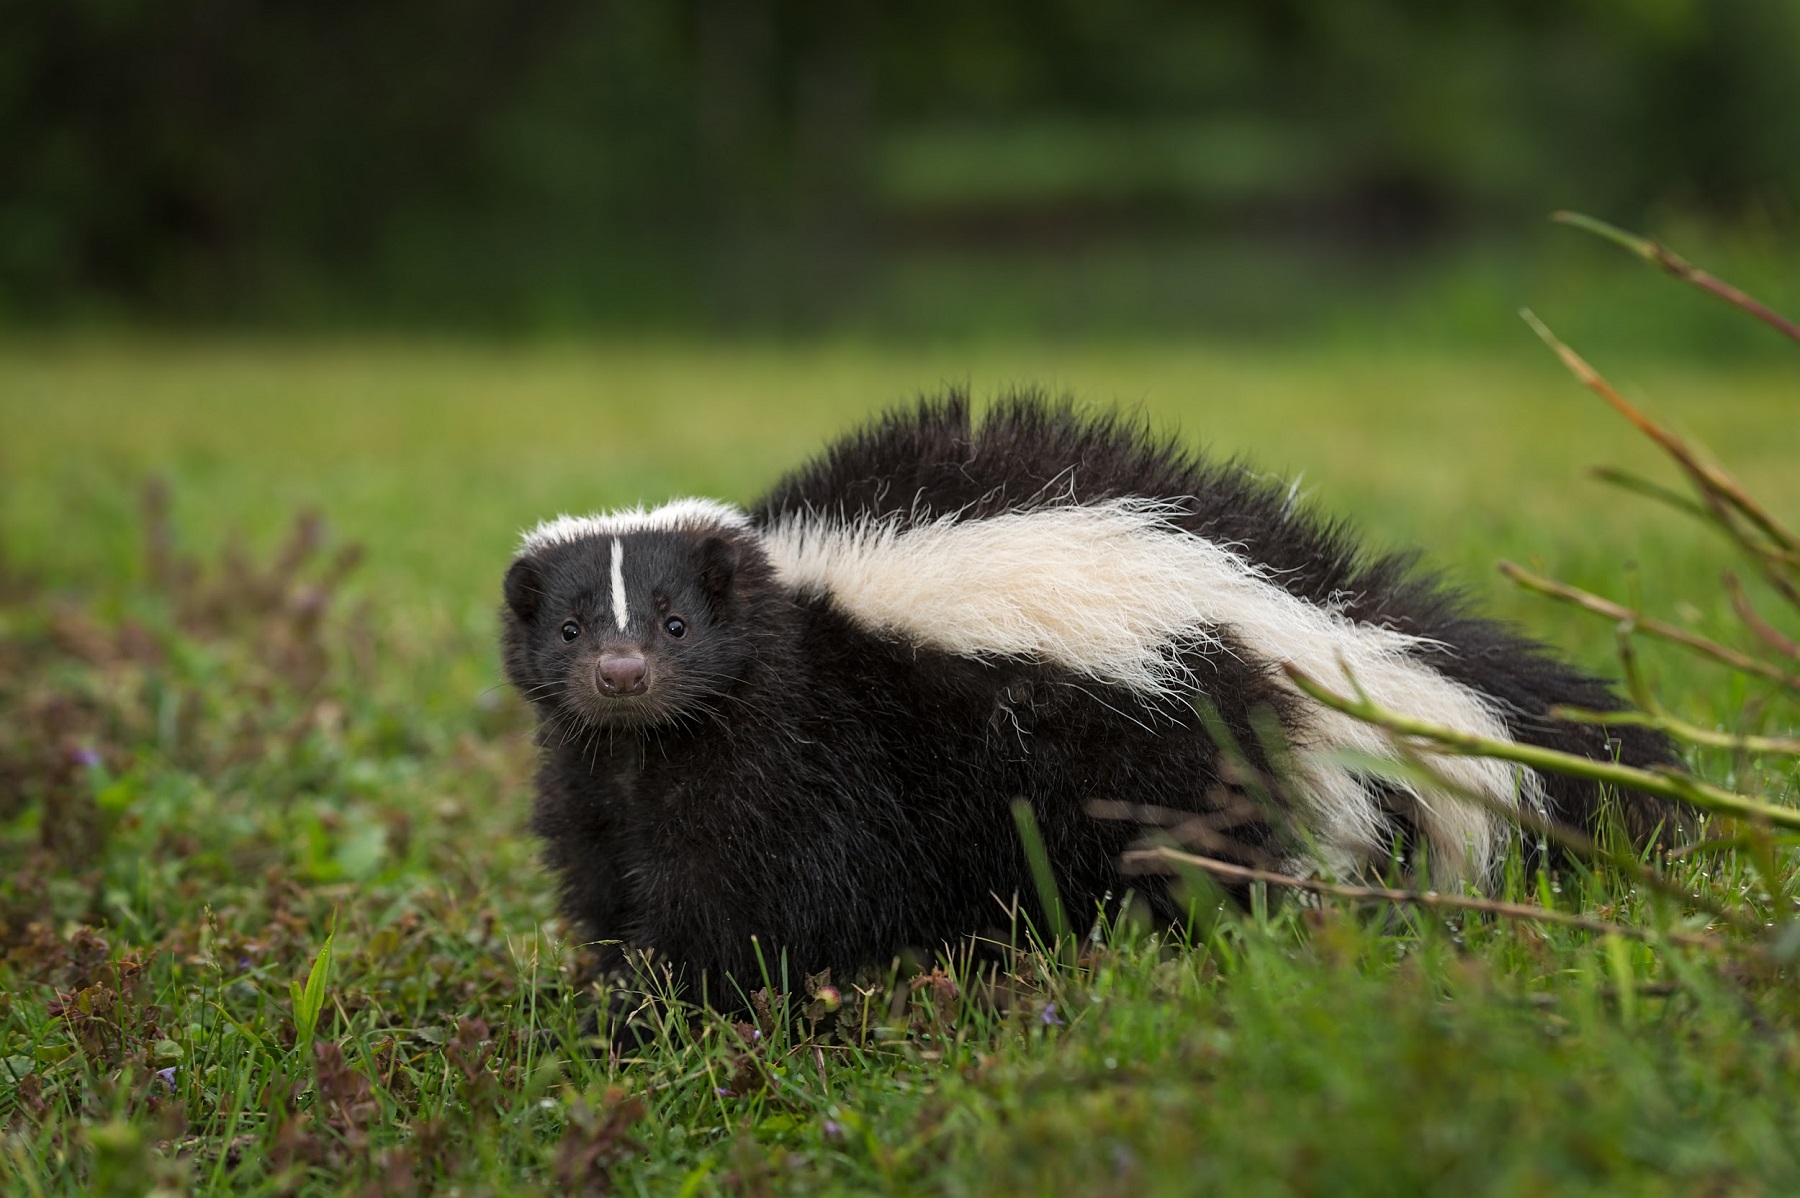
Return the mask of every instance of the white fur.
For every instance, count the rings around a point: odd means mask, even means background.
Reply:
[[[1122,499],[1094,505],[1050,507],[966,522],[953,515],[906,528],[894,522],[834,523],[812,514],[779,522],[766,533],[765,546],[779,576],[802,593],[824,593],[863,627],[962,655],[1035,657],[1146,694],[1169,697],[1205,687],[1180,664],[1182,649],[1217,642],[1220,629],[1261,661],[1293,663],[1313,676],[1348,688],[1344,670],[1383,707],[1485,736],[1510,739],[1492,701],[1419,662],[1418,653],[1450,651],[1440,644],[1365,623],[1295,597],[1234,549],[1192,535],[1170,523],[1166,506],[1144,499]],[[1307,728],[1294,730],[1316,810],[1320,861],[1337,870],[1382,857],[1389,849],[1390,823],[1366,784],[1332,752],[1350,750],[1392,759],[1393,749],[1380,730],[1306,700]],[[1504,822],[1472,803],[1411,795],[1436,866],[1486,876],[1507,833]],[[1521,797],[1541,806],[1541,780],[1533,772],[1488,759],[1446,755],[1433,762],[1451,781],[1509,807]]]
[[[736,506],[702,498],[683,498],[649,509],[639,506],[608,513],[579,516],[562,515],[540,523],[522,537],[520,552],[526,553],[555,544],[575,542],[585,538],[599,538],[660,531],[698,531],[714,528],[740,530],[749,527],[748,517]]]
[[[623,545],[620,537],[614,536],[611,545],[611,595],[614,618],[619,631],[626,631],[628,624],[628,610],[623,577]]]

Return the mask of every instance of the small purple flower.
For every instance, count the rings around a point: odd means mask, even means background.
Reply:
[[[155,1075],[168,1089],[172,1093],[175,1089],[175,1081],[176,1067],[170,1066],[156,1071]]]
[[[71,751],[71,759],[78,765],[89,768],[98,767],[102,762],[102,756],[95,748],[84,746]]]
[[[827,1140],[841,1140],[845,1133],[843,1125],[838,1121],[831,1119],[825,1119],[822,1124],[822,1133]]]
[[[1040,1022],[1046,1026],[1064,1026],[1064,1022],[1057,1016],[1056,1003],[1048,1003],[1040,1014]]]

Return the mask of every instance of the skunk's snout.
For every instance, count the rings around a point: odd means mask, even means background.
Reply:
[[[610,697],[623,697],[642,694],[646,689],[645,681],[647,672],[646,662],[641,656],[629,655],[608,655],[602,657],[595,669],[600,691]]]

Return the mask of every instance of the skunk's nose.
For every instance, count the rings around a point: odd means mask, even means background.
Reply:
[[[601,691],[610,696],[620,697],[640,694],[645,691],[646,662],[640,656],[609,656],[602,658],[597,667],[597,675]]]

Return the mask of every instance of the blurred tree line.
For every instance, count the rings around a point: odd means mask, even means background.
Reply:
[[[11,324],[92,315],[160,319],[511,324],[608,321],[796,327],[849,312],[891,265],[937,254],[1067,255],[1110,240],[1314,238],[1398,254],[1576,206],[1631,223],[1665,203],[1731,220],[1752,211],[1790,220],[1800,188],[1800,3],[1795,0],[714,0],[402,0],[277,4],[240,0],[0,0],[0,312]]]

